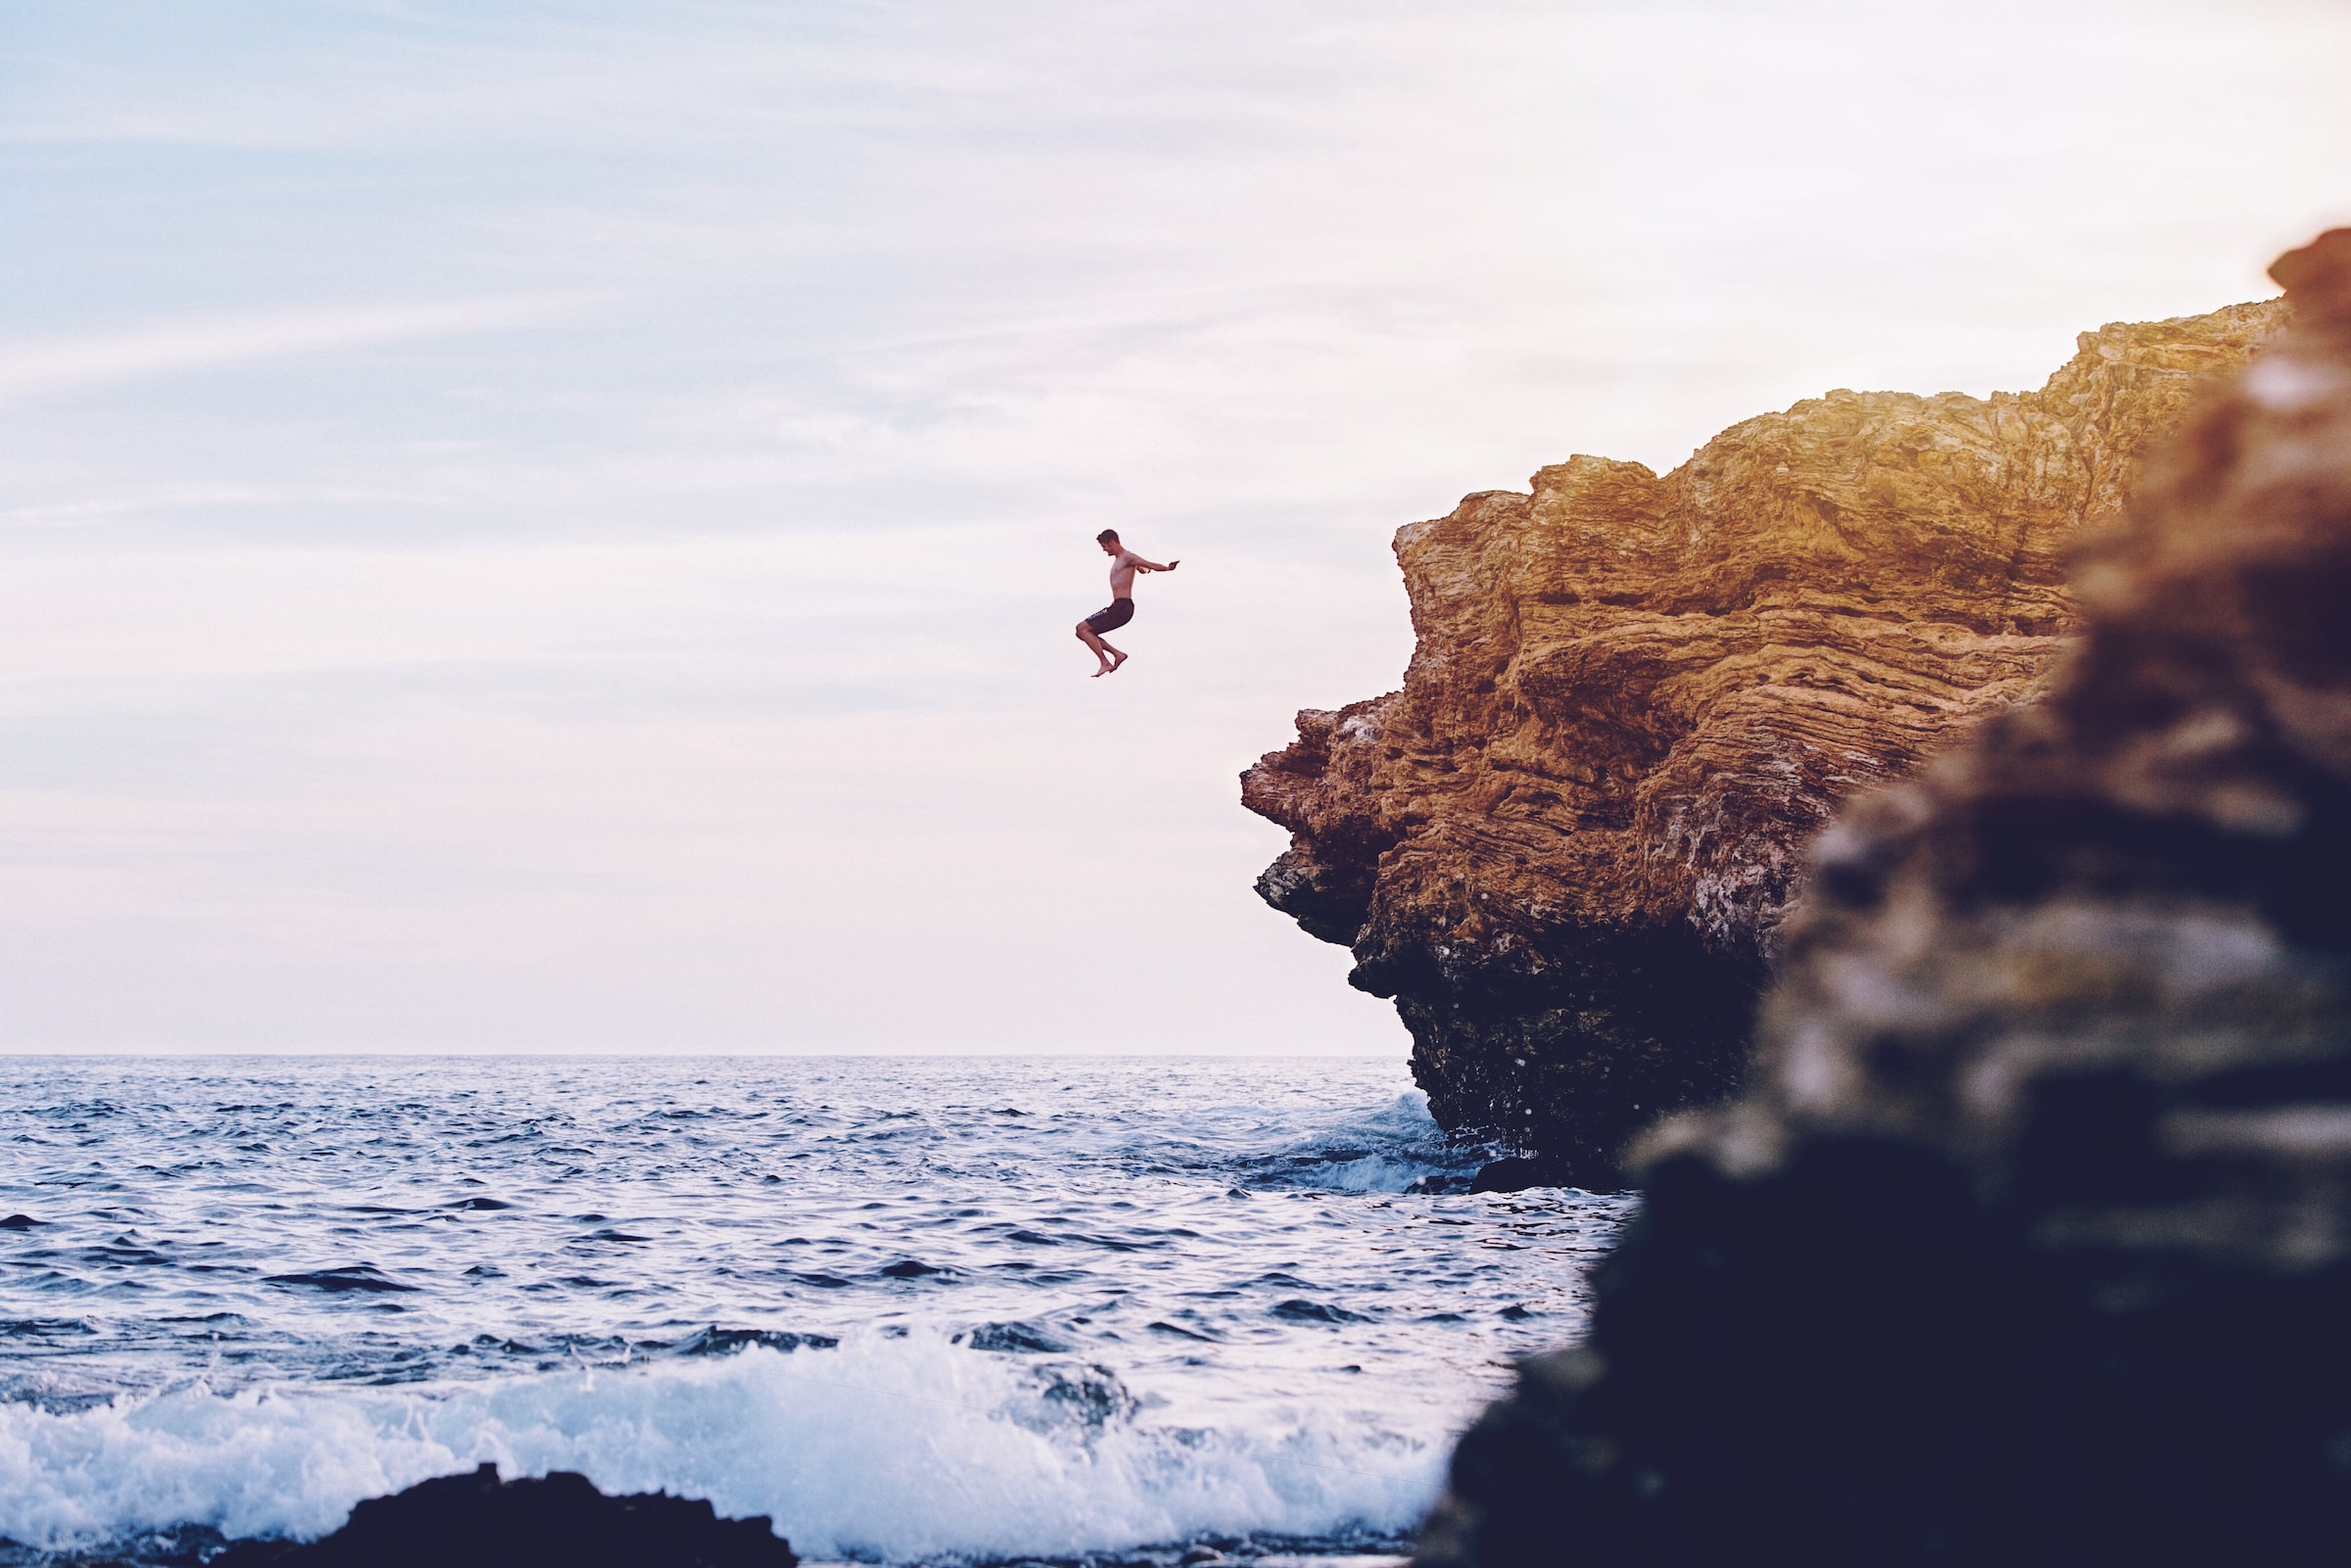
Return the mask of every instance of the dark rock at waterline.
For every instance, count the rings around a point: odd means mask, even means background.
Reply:
[[[1418,1178],[1404,1189],[1408,1194],[1430,1195],[1464,1192],[1476,1194],[1507,1194],[1544,1187],[1577,1186],[1576,1176],[1590,1173],[1578,1162],[1540,1155],[1512,1155],[1488,1161],[1469,1176],[1435,1174]]]
[[[2295,321],[2289,334],[2191,417],[2119,531],[2085,554],[2075,582],[2088,624],[2043,702],[2000,716],[1913,783],[1856,803],[1821,842],[1759,1029],[1755,1079],[1730,1109],[1678,1121],[1649,1139],[1644,1212],[1600,1274],[1585,1346],[1536,1360],[1464,1438],[1418,1551],[1423,1568],[1577,1564],[2307,1564],[2351,1562],[2351,231],[2336,231],[2278,263]]]
[[[342,1528],[313,1544],[242,1541],[211,1560],[211,1568],[511,1568],[538,1563],[572,1568],[793,1568],[797,1561],[788,1543],[773,1535],[768,1518],[721,1519],[708,1502],[660,1495],[605,1496],[583,1476],[565,1472],[503,1482],[495,1465],[485,1464],[472,1473],[428,1480],[395,1495],[361,1501]]]

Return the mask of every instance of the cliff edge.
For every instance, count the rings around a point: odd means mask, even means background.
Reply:
[[[1751,1017],[1808,838],[1847,795],[1896,777],[1984,717],[2037,693],[2074,618],[2063,560],[2076,532],[2129,504],[2140,452],[2177,427],[2200,379],[2240,367],[2284,319],[2282,301],[2082,334],[2078,355],[2037,392],[1977,398],[1840,391],[1730,428],[1662,478],[1640,464],[1580,455],[1534,475],[1531,494],[1486,492],[1395,537],[1417,641],[1401,691],[1296,718],[1300,738],[1242,775],[1243,803],[1293,832],[1292,847],[1260,877],[1259,893],[1316,936],[1353,948],[1355,986],[1394,1000],[1414,1039],[1413,1069],[1441,1125],[1494,1136],[1541,1156],[1548,1175],[1589,1186],[1620,1185],[1617,1155],[1634,1132],[1662,1113],[1720,1100],[1737,1087],[1748,1056]]]
[[[2081,1565],[2337,1564],[2351,1558],[2351,228],[2279,260],[2294,325],[2259,362],[2216,391],[2155,465],[2128,529],[2109,531],[2077,569],[2086,624],[2040,701],[1995,717],[1907,782],[1851,804],[1822,837],[1761,1024],[1754,1079],[1732,1107],[1680,1118],[1649,1135],[1643,1212],[1601,1271],[1585,1343],[1522,1364],[1516,1390],[1465,1435],[1419,1548],[1420,1568],[1552,1568],[1553,1564]]]

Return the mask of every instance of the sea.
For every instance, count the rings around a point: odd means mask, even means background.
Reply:
[[[1396,1059],[740,1058],[21,1058],[0,1059],[0,1564],[194,1563],[236,1537],[314,1538],[338,1527],[357,1500],[491,1461],[509,1476],[577,1470],[610,1493],[668,1491],[771,1521],[804,1558],[879,1563],[1174,1562],[1186,1550],[1253,1562],[1394,1557],[1439,1491],[1453,1440],[1523,1357],[1577,1338],[1592,1266],[1628,1218],[1629,1198],[1565,1190],[1471,1195],[1466,1178],[1496,1151],[1447,1140]]]

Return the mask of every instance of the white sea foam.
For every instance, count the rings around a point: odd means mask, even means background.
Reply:
[[[1389,1105],[1317,1132],[1310,1141],[1293,1146],[1289,1152],[1299,1163],[1285,1174],[1295,1184],[1352,1193],[1403,1193],[1429,1175],[1466,1175],[1493,1151],[1451,1145],[1429,1115],[1426,1094],[1416,1089],[1398,1094]]]
[[[69,1413],[0,1404],[0,1536],[51,1549],[183,1523],[211,1524],[229,1535],[315,1536],[336,1527],[356,1500],[491,1459],[511,1475],[577,1469],[610,1492],[666,1491],[708,1498],[726,1515],[768,1514],[803,1553],[905,1559],[936,1555],[1068,1554],[1219,1534],[1269,1532],[1317,1537],[1406,1530],[1434,1497],[1448,1442],[1443,1430],[1401,1431],[1370,1409],[1303,1402],[1291,1409],[1257,1407],[1238,1430],[1160,1425],[1082,1366],[973,1353],[922,1334],[853,1336],[835,1352],[752,1350],[712,1360],[534,1375],[422,1389],[290,1388],[220,1395],[198,1387]]]
[[[309,1064],[0,1063],[0,1214],[27,1217],[0,1234],[0,1536],[43,1545],[135,1546],[140,1533],[205,1524],[236,1536],[328,1532],[357,1500],[490,1459],[513,1475],[580,1469],[610,1491],[667,1490],[772,1519],[805,1552],[886,1560],[1087,1555],[1192,1538],[1255,1533],[1318,1554],[1387,1544],[1432,1500],[1453,1435],[1504,1384],[1511,1359],[1572,1339],[1584,1316],[1583,1274],[1623,1218],[1620,1200],[1569,1193],[1496,1198],[1454,1192],[1486,1153],[1448,1141],[1393,1062],[860,1061]]]

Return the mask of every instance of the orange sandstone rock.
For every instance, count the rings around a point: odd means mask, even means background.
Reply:
[[[2331,230],[2274,265],[2294,322],[2244,373],[2222,378],[2149,465],[2130,519],[2077,555],[2084,622],[2039,701],[1994,716],[1901,784],[1847,804],[1819,838],[1757,1030],[1757,1066],[1732,1106],[1669,1121],[1643,1138],[1643,1213],[1600,1271],[1582,1343],[1522,1363],[1515,1389],[1463,1438],[1447,1497],[1418,1533],[1417,1568],[1552,1568],[1552,1564],[2070,1565],[2334,1564],[2351,1535],[2351,229]]]
[[[1722,1098],[1740,1082],[1752,1013],[1809,836],[1846,795],[1902,774],[1981,718],[2035,695],[2073,621],[2064,558],[2078,530],[2126,506],[2141,451],[2178,425],[2200,379],[2240,366],[2284,320],[2282,303],[2082,334],[2079,354],[2038,392],[1990,397],[1837,392],[1727,429],[1672,473],[1582,454],[1535,474],[1531,494],[1488,492],[1396,535],[1418,641],[1401,691],[1298,718],[1299,739],[1242,775],[1244,804],[1293,832],[1293,846],[1259,879],[1267,902],[1357,955],[1353,984],[1395,1000],[1415,1041],[1414,1069],[1440,1122],[1540,1153],[1559,1179],[1612,1185],[1622,1144],[1658,1114]]]

